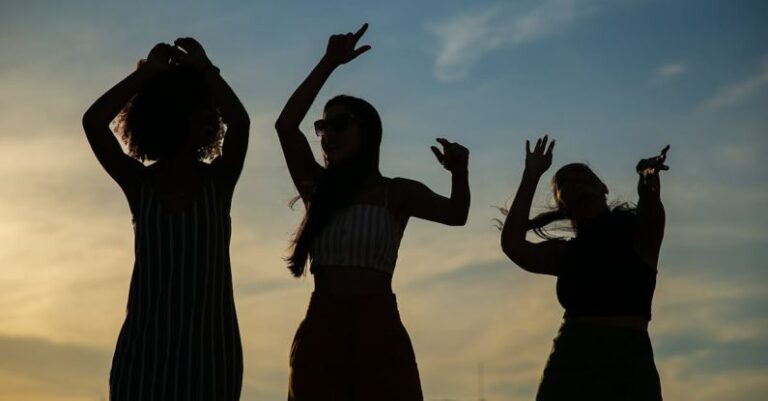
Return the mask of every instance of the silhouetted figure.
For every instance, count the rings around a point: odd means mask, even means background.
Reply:
[[[503,228],[501,244],[506,255],[520,267],[530,272],[557,276],[557,296],[565,311],[564,319],[542,377],[536,400],[661,400],[660,383],[647,330],[656,281],[658,256],[664,232],[665,214],[660,197],[659,171],[669,169],[664,164],[668,147],[657,157],[642,160],[636,167],[641,179],[638,184],[639,200],[636,209],[624,205],[609,209],[606,198],[609,189],[585,164],[568,164],[557,171],[552,180],[557,209],[528,219],[533,196],[540,177],[551,166],[553,145],[546,136],[538,140],[532,152],[526,140],[526,162],[523,177]],[[570,220],[576,235],[571,241],[553,237],[542,230],[546,225],[564,219]],[[526,232],[533,229],[546,241],[533,243],[526,240]]]
[[[452,174],[452,191],[450,199],[437,195],[421,183],[408,179],[383,177],[379,171],[379,155],[382,127],[378,113],[367,101],[342,94],[331,99],[325,105],[323,119],[316,121],[314,127],[320,137],[325,163],[323,167],[315,161],[307,140],[298,127],[324,83],[335,69],[369,50],[370,46],[355,47],[368,26],[364,25],[359,31],[330,37],[325,55],[288,101],[276,123],[276,128],[292,179],[306,208],[306,215],[294,239],[292,254],[287,260],[291,271],[296,277],[302,276],[309,258],[315,286],[306,317],[298,329],[291,349],[290,366],[289,400],[368,400],[422,400],[420,381],[411,342],[401,322],[391,284],[400,242],[409,217],[417,217],[450,225],[463,225],[467,217],[470,199],[467,170],[468,150],[460,145],[438,138],[445,151],[431,147],[438,159]]]
[[[172,45],[161,43],[155,46],[135,71],[99,98],[84,115],[83,123],[88,140],[100,163],[126,194],[133,217],[136,259],[130,286],[126,317],[117,342],[110,377],[110,400],[238,400],[242,379],[242,352],[233,294],[229,254],[231,228],[229,214],[233,192],[244,162],[248,140],[249,118],[239,100],[208,59],[201,45],[192,38],[180,38]],[[108,125],[118,117],[118,130],[128,145],[132,157],[125,154]]]

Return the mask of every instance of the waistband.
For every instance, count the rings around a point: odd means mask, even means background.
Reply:
[[[570,316],[564,318],[563,324],[582,326],[610,327],[615,328],[620,328],[632,330],[647,331],[649,322],[644,317],[636,316]]]
[[[399,314],[395,294],[346,295],[338,295],[323,293],[313,292],[310,299],[307,314],[307,318],[324,317],[348,317],[377,319],[388,318],[395,318],[399,320]]]
[[[616,336],[625,337],[648,338],[648,333],[647,326],[641,327],[597,323],[589,320],[581,320],[565,319],[560,327],[558,335],[561,336],[565,335],[570,336],[585,336],[597,338],[605,337],[608,338]]]

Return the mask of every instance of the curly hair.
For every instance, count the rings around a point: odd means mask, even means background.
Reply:
[[[116,130],[127,145],[130,155],[142,161],[156,161],[174,154],[190,133],[190,117],[211,115],[211,121],[202,123],[213,128],[206,131],[205,145],[197,149],[198,159],[212,159],[221,154],[221,146],[225,132],[225,128],[218,110],[214,105],[211,92],[206,84],[203,73],[190,66],[177,66],[159,74],[147,81],[134,97],[128,102],[118,116]]]

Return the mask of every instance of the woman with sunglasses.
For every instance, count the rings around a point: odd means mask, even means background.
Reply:
[[[235,94],[207,57],[201,45],[192,38],[179,38],[173,45],[162,43],[155,46],[135,71],[100,97],[84,114],[83,124],[88,141],[101,165],[123,190],[132,213],[135,236],[135,262],[131,279],[125,320],[118,338],[110,375],[110,400],[181,400],[234,401],[239,399],[243,372],[242,351],[233,295],[229,255],[230,227],[229,211],[235,186],[243,166],[248,141],[249,117]],[[130,155],[125,154],[109,126],[116,118],[118,132],[127,143]]]
[[[642,160],[637,164],[639,201],[635,209],[622,204],[611,209],[606,200],[608,188],[586,164],[576,163],[565,165],[556,172],[551,181],[557,208],[528,220],[530,208],[538,181],[551,164],[554,144],[545,136],[537,141],[533,151],[526,140],[526,159],[523,177],[503,227],[501,245],[506,255],[521,268],[533,273],[557,276],[557,297],[565,310],[564,321],[556,338],[538,390],[537,401],[572,400],[661,400],[660,382],[647,329],[651,316],[651,304],[656,282],[657,266],[665,225],[665,211],[661,201],[659,172],[669,168],[664,164],[669,146],[665,147],[659,156]],[[568,219],[576,235],[571,241],[551,236],[544,229],[549,223]],[[537,243],[528,241],[525,234],[532,229],[545,240]]]
[[[276,123],[276,128],[292,179],[306,208],[306,214],[293,240],[292,254],[286,259],[293,276],[301,277],[309,260],[315,286],[306,317],[297,330],[290,354],[289,400],[299,401],[312,400],[422,400],[420,381],[410,340],[400,320],[391,283],[399,246],[408,218],[416,217],[455,226],[466,223],[470,200],[467,168],[469,151],[461,145],[439,138],[443,151],[431,147],[439,162],[452,173],[452,190],[450,198],[437,195],[420,182],[401,178],[385,178],[379,171],[379,155],[382,127],[377,111],[365,100],[345,95],[336,96],[325,104],[323,118],[315,123],[315,130],[320,137],[325,166],[317,163],[299,126],[324,83],[335,69],[369,50],[370,46],[355,47],[367,28],[367,23],[358,32],[330,36],[325,54],[314,69],[289,99]]]

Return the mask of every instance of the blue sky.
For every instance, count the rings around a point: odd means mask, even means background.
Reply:
[[[133,257],[130,215],[121,193],[95,161],[79,125],[82,113],[94,99],[131,71],[155,43],[186,35],[198,38],[252,115],[250,152],[233,203],[232,261],[246,362],[243,400],[285,399],[288,348],[311,291],[311,280],[293,280],[280,262],[301,213],[285,206],[294,193],[272,126],[282,104],[322,54],[328,36],[371,23],[364,39],[374,49],[334,73],[306,121],[307,133],[324,100],[339,92],[365,97],[377,107],[383,118],[382,172],[420,180],[446,195],[451,181],[428,150],[435,137],[446,137],[470,147],[472,206],[467,227],[453,228],[412,220],[404,238],[394,284],[404,321],[415,346],[426,399],[475,400],[477,364],[484,362],[488,400],[531,400],[562,314],[554,296],[554,279],[527,274],[503,258],[491,220],[499,214],[490,206],[508,203],[522,173],[524,140],[548,133],[557,139],[553,169],[568,162],[586,161],[604,178],[616,199],[635,200],[633,164],[670,144],[670,170],[662,179],[668,222],[650,331],[667,400],[758,400],[768,389],[768,298],[766,290],[768,179],[762,167],[768,145],[768,4],[759,1],[545,0],[541,1],[305,2],[65,2],[8,1],[0,5],[0,143],[5,156],[0,166],[0,220],[0,400],[98,400],[105,396],[111,355],[122,320]],[[542,184],[534,204],[546,206],[551,196]]]

